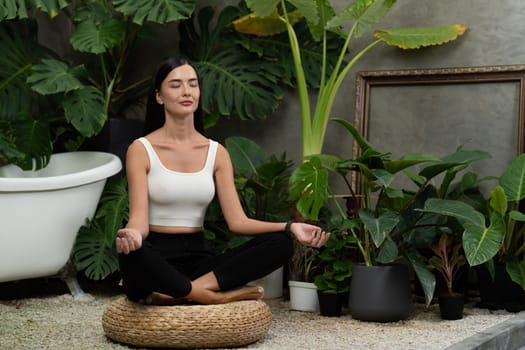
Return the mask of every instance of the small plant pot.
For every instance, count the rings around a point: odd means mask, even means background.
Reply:
[[[314,283],[309,282],[293,281],[289,281],[290,301],[290,308],[294,310],[312,312],[318,312],[320,309],[319,303],[319,299],[317,295],[317,288]]]
[[[457,320],[463,318],[464,304],[464,295],[459,293],[453,294],[444,294],[439,296],[438,299],[440,311],[441,318],[445,320]]]
[[[319,303],[320,311],[320,315],[330,317],[336,317],[341,316],[342,312],[344,296],[347,294],[339,293],[326,293],[318,290],[317,294],[318,294]]]

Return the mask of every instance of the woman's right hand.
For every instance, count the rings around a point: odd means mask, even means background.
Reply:
[[[124,228],[119,230],[118,229],[116,240],[116,247],[117,253],[129,254],[131,252],[141,248],[142,244],[142,237],[141,233],[137,230],[132,228]]]

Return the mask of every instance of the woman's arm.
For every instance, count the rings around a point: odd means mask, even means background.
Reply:
[[[247,217],[241,205],[235,185],[233,167],[230,157],[227,151],[220,143],[218,146],[215,164],[215,175],[216,189],[222,211],[229,229],[233,233],[245,235],[252,235],[264,233],[284,231],[287,222],[270,222],[258,220]],[[303,223],[294,223],[289,226],[290,230],[299,241],[304,244],[316,247],[322,246],[330,235],[317,226]]]
[[[142,244],[142,240],[146,237],[149,231],[147,179],[147,174],[149,167],[149,162],[147,154],[141,142],[135,141],[128,148],[126,160],[126,170],[128,183],[129,201],[129,219],[125,228],[119,230],[117,234],[116,247],[118,253],[128,253],[140,248]]]

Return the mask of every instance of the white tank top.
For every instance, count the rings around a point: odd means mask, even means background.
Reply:
[[[142,137],[138,139],[144,146],[148,154],[150,165],[150,169],[147,176],[148,182],[149,208],[149,223],[152,225],[178,227],[203,227],[206,210],[215,195],[215,187],[213,173],[217,147],[217,141],[209,140],[209,147],[205,165],[202,169],[196,172],[186,173],[169,170],[162,164],[150,142],[146,138]]]

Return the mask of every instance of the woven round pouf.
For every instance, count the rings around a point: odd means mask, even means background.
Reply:
[[[272,314],[267,304],[260,300],[248,300],[216,305],[192,305],[160,306],[144,305],[132,302],[125,297],[120,297],[109,304],[103,312],[102,323],[104,331],[107,337],[119,342],[137,346],[152,347],[189,348],[236,347],[253,343],[266,335],[272,322]]]

